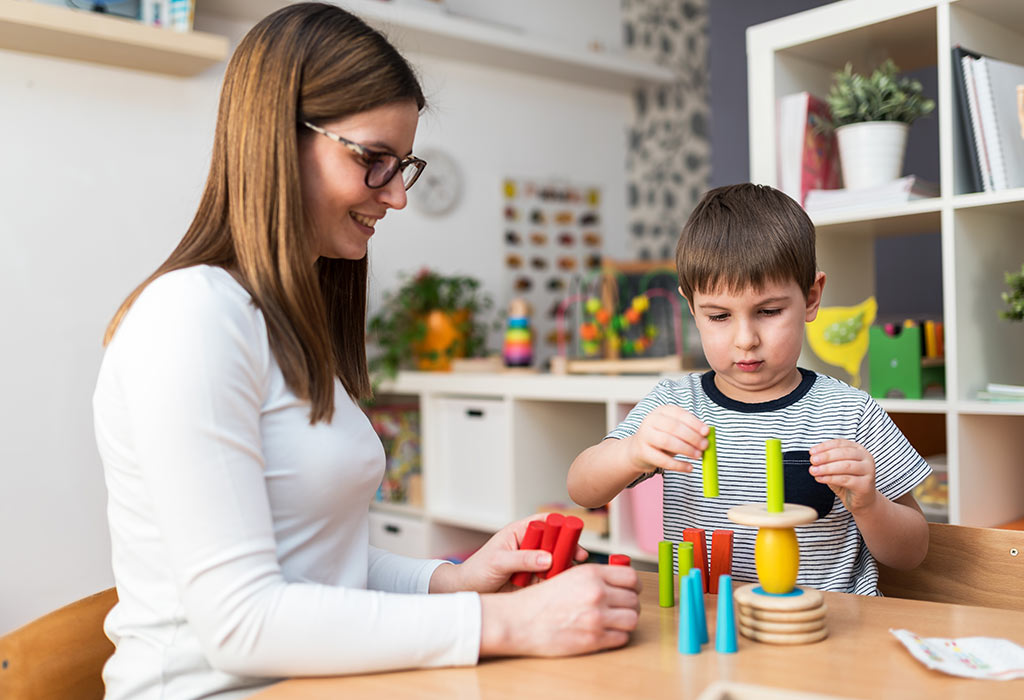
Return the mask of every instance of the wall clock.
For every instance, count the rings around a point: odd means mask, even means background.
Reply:
[[[409,197],[417,211],[433,216],[439,216],[447,213],[453,209],[461,198],[463,185],[461,173],[454,159],[447,153],[438,149],[426,149],[417,155],[428,163],[414,187],[409,190]]]

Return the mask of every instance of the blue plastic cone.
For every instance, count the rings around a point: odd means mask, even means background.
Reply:
[[[693,601],[700,592],[694,588],[695,584],[699,586],[699,582],[688,576],[684,576],[682,582],[679,609],[679,622],[678,649],[679,653],[692,655],[700,653],[700,638]]]
[[[737,638],[734,609],[732,582],[731,575],[724,574],[719,577],[718,591],[715,650],[720,653],[737,653]]]
[[[702,574],[700,568],[693,568],[690,572],[689,577],[693,578],[695,582],[695,587],[691,589],[693,596],[692,603],[694,610],[698,634],[701,644],[708,643],[709,639],[704,604]]]

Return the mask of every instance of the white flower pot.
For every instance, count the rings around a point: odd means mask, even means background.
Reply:
[[[844,125],[836,129],[844,188],[857,189],[888,183],[901,177],[909,125],[901,122],[885,121],[876,121]]]

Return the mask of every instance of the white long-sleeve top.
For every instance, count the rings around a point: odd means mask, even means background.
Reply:
[[[106,619],[105,630],[117,649],[103,670],[108,699],[240,698],[281,677],[357,673],[400,668],[474,664],[479,656],[480,604],[477,593],[423,596],[438,562],[405,558],[368,546],[368,506],[384,472],[384,449],[368,421],[337,380],[333,421],[309,425],[309,402],[297,398],[286,384],[269,345],[264,318],[243,288],[222,268],[199,266],[163,275],[148,286],[129,311],[105,353],[94,396],[95,429],[108,491],[113,570],[120,600]]]

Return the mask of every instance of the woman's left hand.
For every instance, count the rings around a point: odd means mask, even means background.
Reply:
[[[487,542],[464,562],[457,565],[443,565],[436,569],[430,583],[430,593],[464,591],[476,591],[482,593],[492,593],[514,588],[509,581],[512,575],[521,571],[544,572],[551,566],[551,554],[541,550],[520,550],[519,547],[530,521],[543,518],[545,514],[538,514],[507,525],[490,538]],[[582,562],[589,554],[578,546],[573,560]]]

